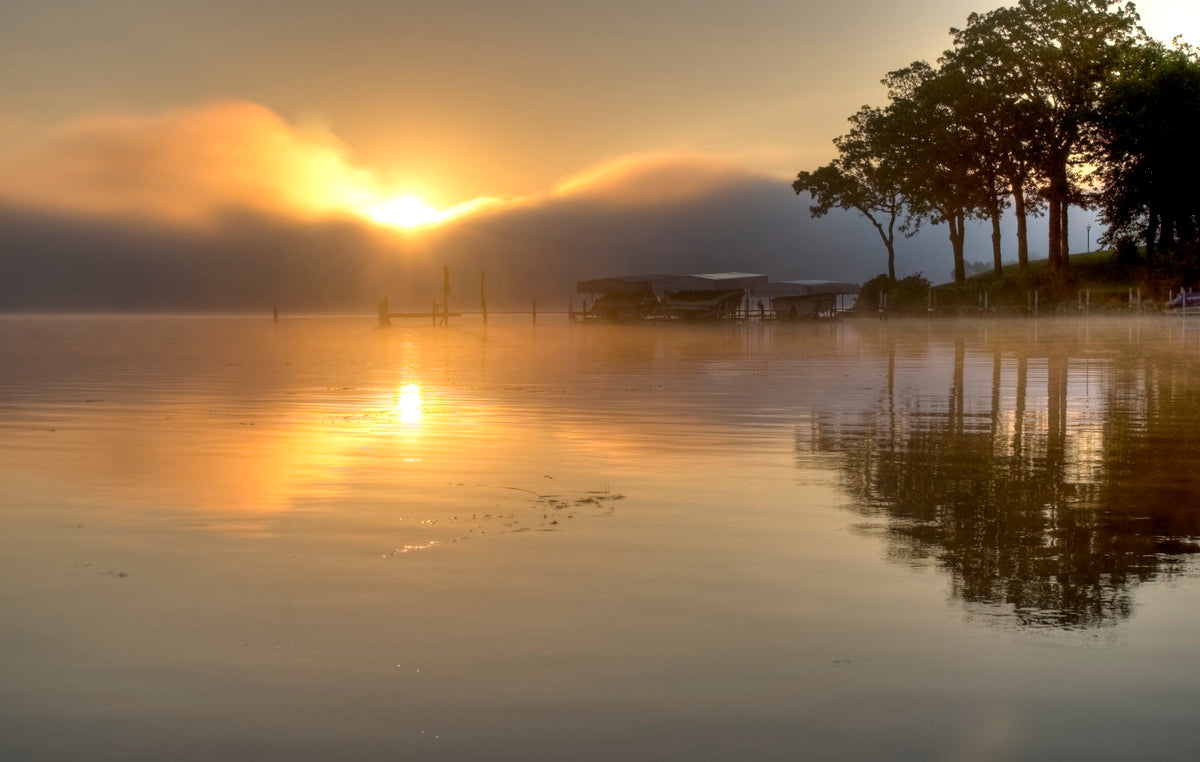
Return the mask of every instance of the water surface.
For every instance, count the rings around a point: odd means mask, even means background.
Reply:
[[[373,328],[370,318],[137,317],[0,318],[0,604],[0,757],[34,759],[730,759],[734,758],[909,759],[1191,759],[1198,739],[1200,586],[1197,580],[1200,325],[1176,319],[700,326],[576,326],[552,316]]]

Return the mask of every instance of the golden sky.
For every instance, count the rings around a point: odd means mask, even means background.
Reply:
[[[146,202],[166,216],[195,214],[187,206],[199,197],[316,213],[345,203],[370,208],[391,201],[390,214],[419,215],[481,198],[531,198],[620,170],[638,157],[716,156],[750,171],[783,178],[827,160],[848,116],[862,104],[881,102],[880,76],[917,58],[932,59],[949,44],[948,28],[999,4],[961,0],[898,3],[864,0],[836,2],[723,1],[487,2],[184,2],[12,0],[0,6],[0,193],[40,204],[69,197],[88,212],[115,213]],[[1163,40],[1178,34],[1200,41],[1200,12],[1166,0],[1138,3],[1149,32]],[[174,180],[165,189],[154,174],[165,166]],[[123,166],[120,192],[106,192]]]
[[[350,312],[373,309],[383,293],[397,305],[428,305],[445,265],[461,275],[486,271],[491,307],[525,309],[533,299],[560,306],[576,281],[635,272],[762,272],[777,280],[801,278],[864,282],[885,269],[885,253],[874,230],[852,211],[814,219],[789,185],[798,170],[813,169],[833,157],[832,141],[861,106],[885,102],[880,77],[917,59],[934,60],[950,43],[949,28],[1000,5],[972,0],[698,1],[402,0],[9,0],[0,4],[0,311],[95,310]],[[897,275],[921,274],[936,284],[952,277],[945,227],[929,225],[897,245]],[[1139,2],[1146,28],[1155,38],[1200,40],[1200,9],[1167,0]],[[1105,231],[1093,212],[1073,209],[1068,227],[1073,252],[1092,251]],[[966,236],[966,261],[991,262],[990,231],[973,222]],[[1031,220],[1030,257],[1046,256],[1046,218]],[[1016,261],[1012,215],[1003,220],[1002,259]]]

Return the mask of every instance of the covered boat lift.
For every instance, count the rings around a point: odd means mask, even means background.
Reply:
[[[591,308],[586,308],[582,317],[611,321],[623,321],[649,319],[669,319],[698,320],[736,317],[746,297],[748,288],[768,283],[767,275],[735,272],[681,275],[636,275],[586,280],[578,283],[576,292],[594,297]]]
[[[576,292],[594,298],[589,309],[586,301],[583,313],[572,313],[583,320],[630,321],[651,319],[694,320],[758,317],[762,319],[797,319],[811,317],[832,317],[848,308],[848,300],[859,293],[859,285],[847,282],[811,280],[797,280],[772,283],[766,275],[740,272],[725,272],[679,275],[647,274],[585,280],[578,282]]]
[[[769,283],[766,275],[736,272],[725,272],[674,276],[654,282],[654,287],[668,317],[687,320],[699,320],[737,317],[749,289]]]
[[[625,322],[645,319],[662,315],[662,306],[653,288],[654,282],[671,276],[654,274],[623,276],[580,281],[575,292],[593,297],[593,301],[589,308],[585,300],[584,310],[581,316],[585,319],[591,318],[611,322]]]
[[[791,320],[808,318],[833,317],[849,308],[848,300],[860,293],[860,285],[848,282],[816,280],[792,280],[765,284],[751,288],[749,295],[752,300],[768,300],[773,317],[780,320]]]

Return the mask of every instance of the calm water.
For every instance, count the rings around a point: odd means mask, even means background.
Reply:
[[[1162,317],[1113,323],[1056,321],[612,328],[509,316],[486,327],[467,317],[446,330],[418,323],[377,330],[368,318],[0,318],[0,751],[2,759],[444,759],[448,760],[777,759],[1194,759],[1200,744],[1200,544],[1200,323]]]

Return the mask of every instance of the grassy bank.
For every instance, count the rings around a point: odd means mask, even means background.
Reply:
[[[1186,284],[1179,271],[1152,267],[1139,257],[1119,258],[1107,250],[1071,256],[1067,273],[1061,274],[1051,269],[1047,260],[1035,260],[1023,272],[1015,265],[1006,266],[1000,275],[990,271],[967,279],[964,283],[932,284],[920,274],[889,283],[885,275],[864,283],[856,310],[875,314],[883,302],[890,314],[927,315],[931,308],[936,315],[1003,314],[1028,314],[1035,309],[1040,313],[1066,313],[1084,310],[1102,312],[1127,312],[1140,306],[1143,311],[1161,310],[1173,292]]]

